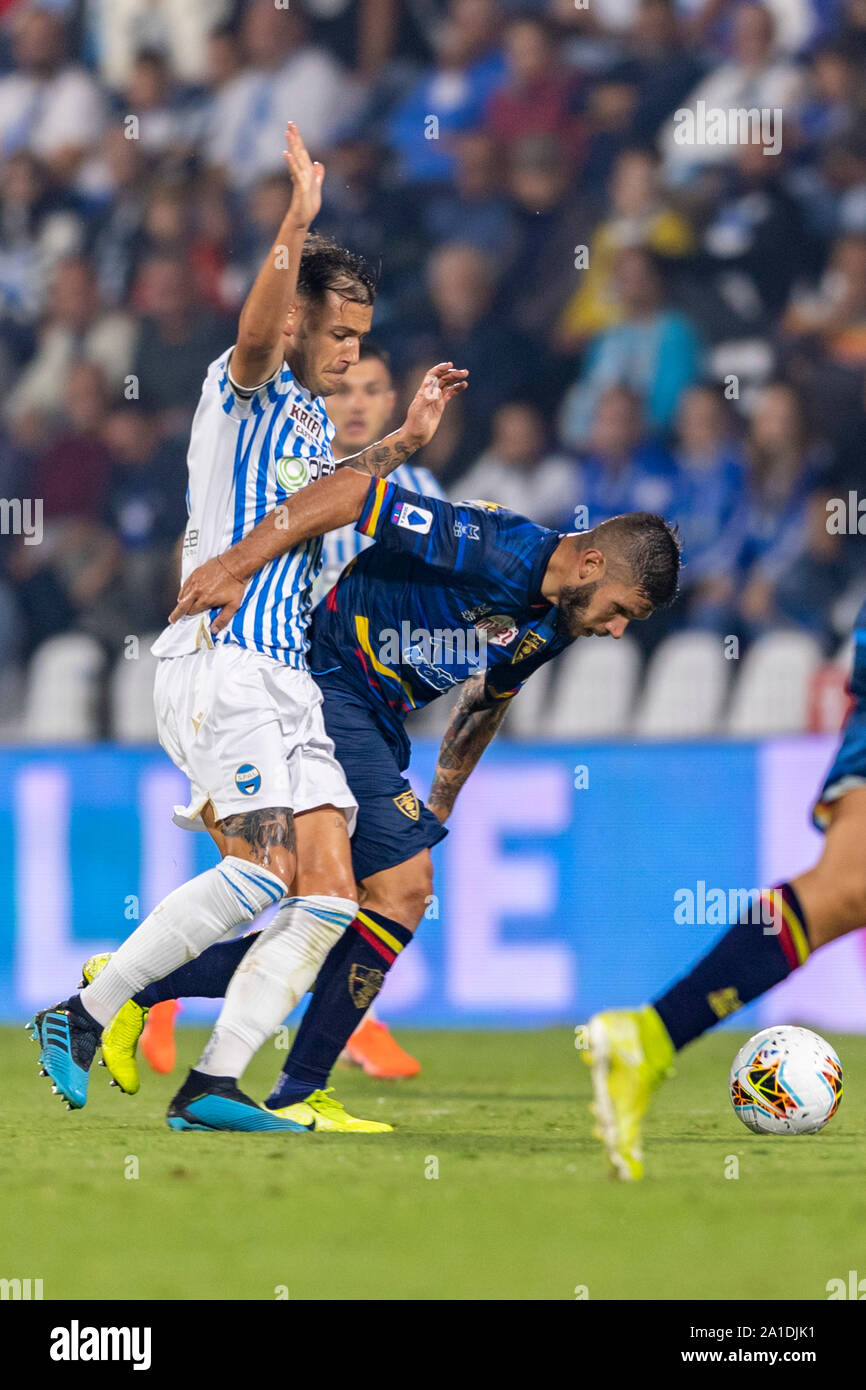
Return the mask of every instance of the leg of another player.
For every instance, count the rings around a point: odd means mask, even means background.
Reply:
[[[824,851],[818,863],[810,870],[791,881],[801,905],[811,951],[866,924],[866,787],[857,787],[831,805],[831,819],[826,832]]]
[[[866,787],[857,787],[832,804],[822,857],[811,870],[761,893],[770,914],[747,910],[682,979],[642,1010],[601,1013],[590,1020],[587,1060],[593,1068],[596,1113],[609,1155],[621,1177],[641,1176],[640,1127],[652,1090],[665,1075],[675,1052],[787,977],[821,946],[866,924],[866,864],[862,850],[866,836]]]
[[[361,884],[364,902],[342,939],[332,949],[318,977],[314,993],[277,1084],[265,1103],[269,1108],[280,1109],[324,1088],[332,1069],[345,1045],[382,986],[388,970],[411,940],[428,904],[433,882],[431,853],[426,849],[398,865],[371,876]]]

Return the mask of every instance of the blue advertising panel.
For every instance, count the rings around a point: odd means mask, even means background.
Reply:
[[[391,1021],[434,1026],[532,1026],[549,1023],[576,1023],[601,1006],[642,1002],[684,969],[724,928],[723,901],[734,918],[745,893],[808,866],[820,847],[807,822],[810,801],[833,746],[827,739],[800,739],[771,744],[563,745],[499,744],[491,748],[460,796],[447,838],[435,850],[436,888],[416,940],[389,975],[382,1010]],[[5,866],[0,881],[0,1017],[11,1022],[71,991],[88,954],[116,946],[166,893],[216,860],[209,837],[180,830],[171,822],[171,809],[186,800],[185,782],[159,750],[87,749],[0,750],[0,841]],[[827,964],[809,965],[790,986],[791,1017],[841,1026],[866,1028],[866,956],[859,935],[826,953]],[[422,796],[435,764],[435,745],[418,744],[411,774]],[[845,953],[845,990],[839,986],[832,952]],[[187,1008],[187,1018],[213,1015],[213,1004]]]

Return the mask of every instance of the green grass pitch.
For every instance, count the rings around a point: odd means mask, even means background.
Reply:
[[[423,1061],[422,1075],[409,1083],[375,1083],[354,1070],[336,1072],[337,1093],[356,1113],[394,1120],[398,1132],[382,1136],[173,1134],[164,1126],[165,1103],[206,1036],[201,1029],[181,1030],[177,1076],[158,1078],[142,1064],[143,1088],[134,1099],[108,1088],[105,1071],[94,1071],[87,1111],[69,1114],[37,1075],[35,1047],[21,1028],[0,1030],[3,1091],[0,1169],[6,1215],[0,1277],[42,1278],[45,1299],[275,1299],[482,1299],[573,1300],[584,1287],[590,1299],[825,1299],[827,1280],[866,1272],[864,1159],[866,1038],[832,1038],[843,1061],[846,1091],[839,1113],[824,1133],[813,1137],[765,1139],[747,1133],[729,1109],[726,1072],[742,1035],[713,1035],[690,1048],[658,1095],[647,1133],[647,1179],[633,1186],[612,1183],[590,1130],[588,1073],[578,1060],[568,1030],[510,1033],[399,1033]],[[266,1047],[246,1075],[247,1090],[264,1095],[285,1054]]]

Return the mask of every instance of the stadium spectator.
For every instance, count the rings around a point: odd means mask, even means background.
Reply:
[[[566,394],[559,413],[559,435],[567,447],[580,447],[587,439],[601,394],[612,385],[629,386],[643,399],[649,427],[656,431],[671,425],[682,391],[697,378],[700,362],[700,347],[696,331],[686,315],[666,305],[662,273],[654,256],[642,247],[623,249],[616,259],[614,278],[615,290],[622,309],[620,321],[592,338],[577,380]]]
[[[770,332],[772,323],[783,313],[795,282],[813,273],[820,259],[800,205],[786,187],[784,157],[766,158],[760,145],[746,144],[739,148],[735,161],[725,170],[710,206],[704,209],[699,251],[684,279],[682,292],[705,337],[711,341]]]
[[[243,17],[240,39],[246,66],[216,92],[208,117],[207,157],[211,164],[223,170],[233,187],[246,190],[265,175],[285,168],[282,154],[287,116],[294,111],[303,122],[305,142],[314,155],[325,149],[338,124],[351,116],[355,98],[352,81],[329,54],[307,43],[305,18],[298,9],[276,9],[271,0],[254,0]]]
[[[499,265],[505,264],[513,253],[518,238],[517,219],[504,192],[502,164],[490,135],[479,130],[454,137],[455,170],[453,183],[436,188],[424,201],[421,213],[423,231],[430,242],[437,243],[459,240],[495,258]]]
[[[503,57],[493,45],[498,13],[495,0],[456,0],[448,20],[439,33],[435,65],[423,73],[397,105],[387,124],[387,139],[397,155],[401,179],[414,184],[433,184],[452,180],[455,166],[454,136],[482,126],[488,100],[505,76]]]
[[[838,240],[833,247],[827,269],[816,294],[800,294],[794,300],[784,320],[784,328],[791,337],[811,340],[828,360],[841,366],[860,370],[866,367],[866,236],[846,236]]]
[[[479,442],[486,439],[493,414],[500,404],[535,387],[539,362],[527,339],[511,330],[492,312],[497,285],[491,261],[474,247],[451,242],[433,251],[428,260],[428,288],[431,313],[426,326],[409,344],[415,360],[461,361],[467,368],[478,391],[466,392],[461,402],[464,431],[449,470],[452,475],[461,472],[475,455]],[[394,348],[405,353],[407,345],[395,339]]]
[[[566,161],[552,136],[527,137],[512,148],[509,187],[517,220],[517,248],[506,277],[503,310],[517,331],[530,333],[540,348],[547,348],[565,297],[572,290],[575,279],[576,244],[586,240],[590,223],[589,200],[577,199]],[[554,382],[558,394],[565,383]]]
[[[45,519],[52,522],[70,518],[94,521],[101,519],[105,499],[108,469],[108,455],[102,434],[106,414],[107,392],[104,372],[92,363],[81,361],[72,363],[66,376],[62,413],[55,436],[33,462],[33,487],[35,495],[42,499]]]
[[[575,74],[564,67],[559,57],[551,24],[544,16],[524,14],[511,18],[504,28],[504,49],[507,68],[507,78],[490,94],[485,111],[485,126],[503,152],[530,135],[548,135],[555,138],[565,159],[576,165],[583,151],[583,136],[580,119],[577,113],[578,93]]]
[[[783,576],[789,576],[806,554],[809,534],[810,497],[820,485],[829,463],[825,451],[810,435],[802,403],[795,389],[787,383],[772,383],[761,392],[751,422],[746,448],[748,467],[748,496],[740,547],[728,581],[733,627],[750,640],[765,632],[782,618],[778,592]]]
[[[727,595],[726,580],[735,564],[744,509],[746,478],[741,449],[734,439],[730,409],[718,386],[696,385],[684,392],[678,408],[673,456],[678,472],[674,509],[683,541],[683,566],[680,582],[683,617],[695,626],[718,626],[723,618],[716,601],[720,592]]]
[[[21,362],[33,346],[29,330],[36,321],[42,308],[45,280],[59,260],[79,249],[81,237],[81,221],[63,197],[52,187],[44,166],[30,154],[21,151],[0,165],[0,340],[10,355],[8,370],[2,374],[7,383],[11,378],[13,365]]]
[[[207,65],[207,46],[209,35],[230,16],[233,7],[232,0],[197,0],[193,5],[186,0],[111,0],[96,7],[92,15],[91,39],[95,46],[103,79],[109,87],[120,89],[127,83],[136,58],[142,47],[147,45],[165,52],[176,75],[187,84],[203,81]]]
[[[96,81],[79,65],[68,62],[66,29],[63,19],[42,9],[25,9],[15,16],[13,55],[15,70],[0,79],[0,155],[7,157],[25,148],[41,159],[61,183],[72,180],[84,155],[98,137],[104,120],[105,105]]]
[[[556,526],[569,500],[574,474],[573,460],[568,456],[551,452],[544,415],[530,402],[511,401],[500,407],[494,416],[490,444],[452,490],[454,501],[463,498],[493,500],[544,525]]]
[[[640,395],[627,385],[614,385],[605,389],[599,397],[586,447],[574,472],[571,487],[570,509],[560,514],[560,530],[588,529],[613,516],[628,511],[646,511],[663,514],[672,510],[677,496],[676,468],[669,454],[647,434]]]
[[[765,5],[748,3],[737,6],[732,13],[732,55],[730,60],[711,71],[682,102],[683,107],[694,113],[700,101],[707,111],[766,110],[788,112],[795,108],[802,90],[802,78],[796,66],[777,52],[773,16]],[[684,182],[701,168],[727,163],[736,157],[740,146],[734,141],[712,143],[699,139],[693,142],[677,140],[678,125],[675,114],[662,129],[659,139],[669,175],[678,182]]]
[[[100,294],[106,305],[116,307],[125,301],[132,283],[135,269],[142,252],[144,215],[147,198],[146,176],[147,165],[139,142],[128,139],[122,126],[114,125],[105,128],[98,152],[88,165],[87,176],[89,201],[88,250],[96,267]]]
[[[119,389],[130,370],[136,335],[136,324],[130,315],[118,310],[103,310],[99,297],[94,268],[88,258],[77,257],[64,260],[58,265],[49,285],[45,322],[39,332],[36,352],[19,377],[6,402],[6,411],[17,432],[31,438],[43,437],[48,424],[58,410],[60,397],[59,388],[74,361],[83,360],[101,367],[111,389]]]
[[[143,316],[132,369],[140,399],[156,410],[164,413],[163,428],[167,433],[182,432],[188,427],[197,402],[206,368],[231,339],[231,328],[196,301],[185,262],[181,257],[161,255],[146,262],[142,267],[137,290],[137,300]]]
[[[610,205],[608,214],[593,230],[588,247],[589,263],[580,275],[580,286],[565,304],[556,326],[556,342],[561,351],[575,351],[589,337],[621,320],[623,310],[614,290],[614,269],[618,252],[628,246],[645,246],[663,257],[686,257],[694,248],[694,235],[688,219],[672,205],[660,186],[658,175],[659,159],[651,150],[632,147],[621,154],[614,165],[608,191]]]
[[[647,141],[655,137],[661,125],[683,101],[702,76],[705,65],[696,51],[688,44],[683,24],[673,0],[641,0],[636,9],[633,24],[625,36],[627,53],[619,71],[635,85],[637,95],[632,118],[632,129],[635,137]]]
[[[179,438],[161,438],[159,418],[139,405],[125,403],[110,413],[104,430],[110,461],[102,519],[119,541],[121,552],[117,581],[91,608],[86,619],[86,628],[116,650],[127,632],[157,629],[175,593],[178,569],[173,555],[186,523],[185,492],[187,477],[185,462],[186,440]]]
[[[189,150],[198,132],[196,114],[184,101],[164,54],[156,50],[144,50],[136,56],[121,100],[122,112],[135,117],[135,137],[146,155],[169,156],[173,163],[180,163]]]

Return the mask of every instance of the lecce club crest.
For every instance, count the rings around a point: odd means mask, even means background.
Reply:
[[[358,1010],[366,1010],[378,993],[384,982],[384,972],[366,967],[358,963],[353,963],[350,968],[348,986],[352,1000]]]

